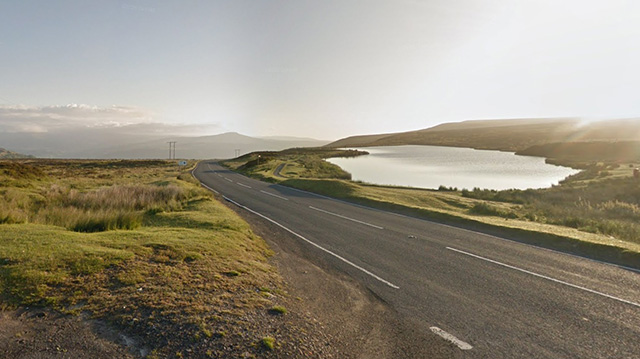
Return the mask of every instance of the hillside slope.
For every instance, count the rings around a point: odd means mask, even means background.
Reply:
[[[325,147],[360,147],[410,145],[432,145],[466,147],[485,149],[513,151],[520,151],[535,145],[551,143],[588,141],[630,141],[640,139],[640,120],[636,119],[602,121],[584,124],[579,119],[521,119],[519,120],[494,120],[468,121],[442,124],[428,129],[399,133],[359,136],[353,136],[330,143]]]
[[[212,158],[231,158],[236,157],[236,149],[242,154],[260,150],[271,150],[275,151],[295,147],[315,147],[324,145],[329,141],[322,141],[304,138],[287,138],[279,139],[251,137],[232,132],[208,136],[177,136],[160,135],[152,133],[141,135],[132,135],[116,129],[103,129],[88,128],[75,131],[42,133],[0,133],[0,144],[19,152],[32,154],[41,158],[121,159],[162,159],[168,157],[168,141],[176,141],[175,154],[177,158],[207,159]]]
[[[580,161],[622,161],[635,162],[640,161],[640,141],[622,141],[618,142],[602,141],[591,141],[587,142],[575,142],[553,143],[533,146],[523,151],[516,152],[516,154],[523,155],[543,157],[553,159]]]
[[[28,158],[32,158],[35,156],[27,155],[7,150],[3,148],[0,148],[0,159],[11,159]]]

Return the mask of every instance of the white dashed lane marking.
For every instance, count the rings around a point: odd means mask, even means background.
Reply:
[[[309,208],[323,213],[331,215],[351,221],[365,225],[381,230],[385,228],[379,226],[362,221],[348,217],[338,214],[321,209],[311,206],[309,206]]]

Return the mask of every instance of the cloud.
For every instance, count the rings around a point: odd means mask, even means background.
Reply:
[[[42,106],[0,106],[0,132],[7,133],[52,133],[86,131],[94,130],[106,133],[115,133],[141,135],[196,135],[219,130],[218,124],[169,124],[155,120],[153,114],[149,111],[141,108],[124,106],[100,107],[81,104],[70,104],[68,105]]]
[[[106,108],[86,105],[70,104],[71,105],[59,106],[31,107],[22,105],[14,106],[0,106],[0,131],[9,133],[28,132],[53,132],[72,128],[107,127],[115,127],[150,121],[152,116],[146,111],[131,107],[114,106]]]
[[[143,123],[131,124],[115,126],[106,126],[101,129],[103,133],[114,133],[114,132],[133,135],[162,136],[202,136],[221,132],[221,127],[216,124],[171,124],[159,122],[147,122]]]

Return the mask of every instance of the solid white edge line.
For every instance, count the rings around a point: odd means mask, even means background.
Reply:
[[[640,304],[604,293],[584,287],[570,283],[524,269],[507,264],[494,260],[487,258],[474,254],[450,247],[446,247],[446,249],[489,262],[495,264],[511,269],[544,279],[557,283],[598,295],[640,308]]]
[[[348,220],[365,225],[382,230],[385,228],[375,225],[365,222],[348,217],[338,214],[321,209],[311,206],[309,206],[309,208],[317,211],[331,215]]]
[[[266,194],[283,200],[288,201],[289,199],[272,193],[262,190],[260,190],[260,192]]]
[[[212,188],[208,186],[203,183],[201,183],[202,186],[211,191],[212,191],[217,194],[221,194],[219,192]]]
[[[318,194],[311,192],[287,186],[279,185],[275,185],[281,187],[321,198],[354,206],[361,208],[388,214],[404,218],[422,221],[429,223],[470,233],[496,239],[507,242],[554,253],[562,256],[563,255],[609,266],[640,273],[640,269],[638,269],[622,265],[591,258],[579,255],[543,247],[493,235],[450,225],[423,218],[415,217],[367,206]]]
[[[315,247],[331,255],[349,265],[359,270],[394,289],[399,289],[399,286],[396,285],[359,266],[343,257],[315,243],[290,229],[270,218],[264,215],[236,202],[225,196],[223,196],[224,199],[254,214],[259,216],[264,219],[276,225],[297,237],[301,239]]]
[[[433,332],[444,339],[452,343],[462,350],[471,350],[473,347],[469,344],[459,339],[453,335],[437,327],[433,326],[434,327],[430,327],[431,331]]]
[[[251,189],[252,187],[242,183],[237,182],[237,184],[241,186],[246,188],[250,188]]]

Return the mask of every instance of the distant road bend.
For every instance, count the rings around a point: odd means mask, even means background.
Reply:
[[[461,358],[640,358],[640,273],[634,270],[560,253],[458,228],[359,206],[278,185],[266,183],[237,174],[213,162],[202,161],[194,171],[194,175],[207,187],[221,194],[231,202],[286,230],[305,243],[310,252],[361,282],[395,309],[403,318],[417,322],[424,331],[431,332],[456,346]]]

